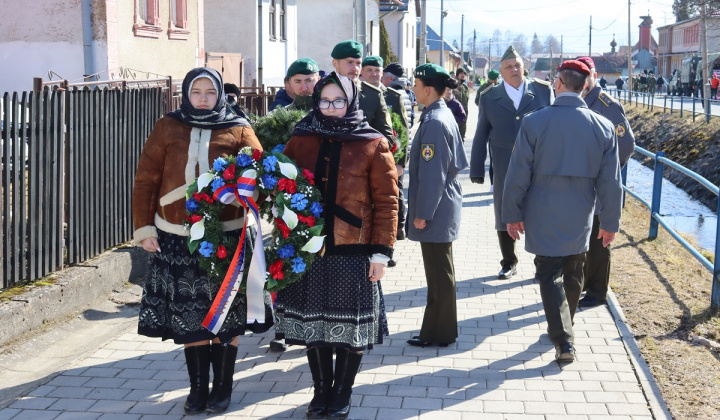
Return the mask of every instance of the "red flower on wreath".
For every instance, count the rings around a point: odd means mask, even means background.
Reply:
[[[252,158],[255,161],[260,161],[262,157],[263,153],[262,151],[256,149],[253,151]]]
[[[305,216],[301,214],[297,215],[299,221],[304,223],[308,225],[308,227],[312,227],[311,228],[315,226],[315,217],[311,215],[312,216]]]
[[[278,218],[276,220],[275,218],[275,223],[278,229],[280,229],[283,236],[283,237],[287,239],[289,237],[290,229],[282,219]]]
[[[272,277],[277,280],[281,280],[284,279],[284,274],[282,270],[282,260],[278,260],[272,264],[269,268],[269,271]]]
[[[223,178],[226,180],[230,180],[235,178],[235,170],[236,166],[234,165],[229,165],[223,172]]]
[[[194,224],[195,223],[200,222],[198,221],[202,220],[202,216],[201,216],[197,214],[193,214],[188,218],[190,222]]]
[[[297,192],[296,183],[296,181],[288,178],[283,178],[278,181],[278,189],[281,191],[285,191],[288,193],[293,194]]]
[[[227,254],[227,250],[226,249],[223,245],[219,245],[218,249],[216,253],[217,257],[221,259],[222,259],[226,258]]]
[[[213,202],[213,199],[208,194],[195,192],[194,194],[193,192],[193,198],[198,202],[205,201],[210,204],[214,203]]]
[[[302,172],[303,176],[306,178],[311,185],[315,185],[314,178],[315,178],[314,173],[304,168],[303,167]]]

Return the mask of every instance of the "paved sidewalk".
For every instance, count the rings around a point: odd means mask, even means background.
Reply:
[[[546,325],[531,257],[519,242],[520,262],[517,275],[510,280],[497,280],[500,253],[495,234],[490,186],[470,184],[467,170],[462,175],[464,194],[462,238],[453,244],[456,265],[459,329],[458,341],[446,348],[414,348],[405,342],[419,331],[427,292],[419,244],[405,240],[396,245],[397,265],[382,282],[391,333],[384,344],[365,354],[354,392],[351,419],[521,419],[525,420],[578,419],[592,420],[669,418],[642,364],[634,358],[633,341],[626,346],[608,306],[579,311],[576,316],[577,361],[561,368],[554,360],[554,349],[546,335]],[[197,418],[202,416],[184,416],[183,403],[189,389],[181,346],[136,335],[134,322],[126,322],[124,328],[108,340],[102,341],[84,357],[37,382],[41,384],[0,411],[0,420],[74,419],[135,420]],[[301,418],[312,395],[310,375],[303,350],[295,345],[282,355],[267,350],[273,333],[240,338],[232,405],[226,413],[212,417],[220,419],[259,418]],[[627,328],[621,323],[619,329],[628,334]]]

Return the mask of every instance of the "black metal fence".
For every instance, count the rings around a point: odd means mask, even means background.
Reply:
[[[2,266],[2,288],[10,287],[21,281],[39,279],[66,265],[83,262],[116,245],[130,240],[132,235],[131,198],[134,175],[141,149],[156,120],[173,105],[169,103],[171,99],[160,87],[122,90],[105,87],[105,89],[63,90],[6,94],[2,97],[2,146],[2,204],[2,238],[0,255]]]

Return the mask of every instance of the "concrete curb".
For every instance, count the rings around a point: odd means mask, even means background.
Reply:
[[[146,263],[146,254],[141,248],[116,248],[106,252],[97,257],[82,264],[59,271],[51,275],[57,280],[54,284],[36,288],[15,298],[11,301],[0,303],[0,319],[5,320],[0,325],[0,345],[6,344],[45,325],[94,307],[101,300],[107,300],[112,292],[123,290],[126,283],[136,281],[142,277]]]
[[[627,320],[617,299],[613,292],[609,291],[607,299],[608,305],[626,350],[644,394],[647,400],[649,407],[654,419],[665,419],[670,420],[673,418],[670,413],[657,384],[641,352],[632,332],[627,324]]]

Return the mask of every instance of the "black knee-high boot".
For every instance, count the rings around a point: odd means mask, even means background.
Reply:
[[[307,418],[315,419],[320,418],[324,418],[327,414],[327,407],[330,401],[330,396],[332,391],[333,375],[333,349],[329,347],[307,348],[307,354],[308,362],[311,372],[314,385],[314,396],[309,405],[306,411]]]
[[[214,413],[220,413],[226,411],[230,403],[231,399],[234,369],[238,348],[230,344],[221,344],[213,343],[212,348],[213,386],[207,402],[207,411]]]
[[[208,397],[209,379],[209,373],[211,357],[211,345],[201,345],[197,346],[185,347],[184,352],[188,371],[190,379],[190,392],[184,405],[185,414],[195,414],[203,412],[205,410]]]
[[[354,353],[343,349],[337,351],[337,357],[335,371],[335,382],[333,386],[332,398],[328,410],[328,418],[344,418],[348,417],[351,406],[351,401],[352,387],[354,384],[355,378],[359,370],[362,358],[362,353]]]

